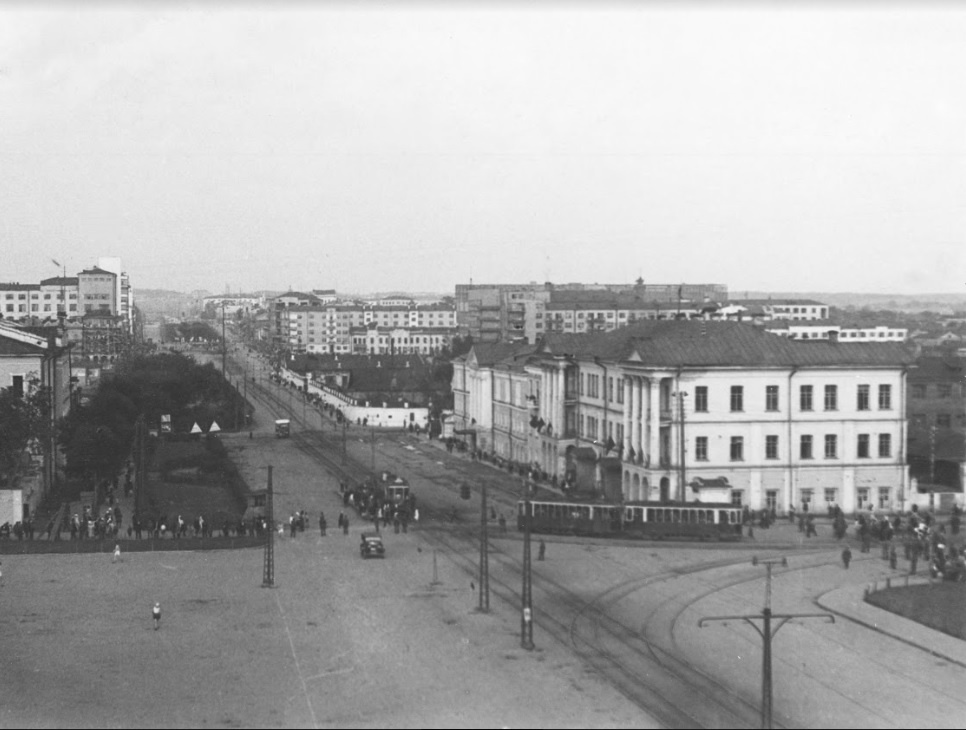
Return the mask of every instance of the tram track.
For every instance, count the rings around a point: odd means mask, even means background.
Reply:
[[[668,727],[756,727],[760,721],[758,703],[738,695],[732,687],[708,675],[648,635],[647,621],[639,632],[611,615],[609,609],[636,592],[667,581],[746,563],[748,558],[728,557],[626,581],[601,592],[589,600],[555,579],[534,571],[532,585],[538,609],[534,617],[538,628],[574,651],[586,665],[598,672],[626,697]],[[479,521],[463,519],[466,510],[421,499],[420,537],[440,550],[454,564],[474,579],[478,577]],[[317,430],[307,429],[292,435],[293,445],[343,481],[356,482],[372,473],[359,460],[344,452],[334,455],[332,443]],[[522,560],[501,546],[501,540],[490,541],[490,591],[511,606],[519,605],[522,580]],[[486,482],[489,495],[515,512],[520,493],[506,484],[507,475],[493,473],[491,467],[466,463],[454,471],[458,481]],[[271,411],[306,427],[299,408],[276,391],[284,386],[257,385],[248,392]],[[452,477],[426,474],[420,469],[419,477],[448,491],[455,501],[455,483],[450,483]],[[673,622],[684,611],[683,607],[666,629],[673,639]],[[477,467],[491,473],[476,474]],[[606,544],[614,546],[620,543],[609,539]]]

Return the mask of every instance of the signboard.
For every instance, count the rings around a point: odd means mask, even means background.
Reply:
[[[190,432],[190,433],[195,434],[199,434],[203,432],[197,423],[198,422],[195,422]]]
[[[211,426],[209,430],[210,433],[218,432],[221,430],[219,426],[216,421],[213,421]]]
[[[161,433],[171,433],[171,414],[161,414],[161,422],[160,429]]]

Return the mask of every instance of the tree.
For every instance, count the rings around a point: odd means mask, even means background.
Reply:
[[[0,390],[0,480],[5,481],[15,474],[21,461],[23,453],[32,441],[43,441],[49,434],[49,420],[50,392],[48,388],[38,386],[34,380],[27,393],[22,396],[16,393],[10,388]]]

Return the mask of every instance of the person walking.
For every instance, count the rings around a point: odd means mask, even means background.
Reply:
[[[158,630],[160,626],[161,614],[161,610],[160,603],[156,602],[153,607],[152,611],[152,615],[154,624],[154,630]]]
[[[119,543],[115,543],[115,547],[113,552],[112,563],[117,563],[120,559],[121,553]]]
[[[343,532],[343,536],[347,536],[349,532],[349,520],[347,516],[344,516],[342,524]]]
[[[846,545],[842,552],[841,556],[843,564],[845,569],[848,569],[852,556],[850,548]]]
[[[324,537],[326,534],[326,522],[324,512],[320,512],[319,524],[320,532],[320,536]]]
[[[538,561],[542,561],[545,559],[546,547],[545,543],[542,538],[539,543],[538,552]]]

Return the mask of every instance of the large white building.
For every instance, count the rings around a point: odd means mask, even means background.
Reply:
[[[508,459],[530,464],[564,482],[621,500],[695,500],[704,482],[724,477],[731,488],[731,501],[755,508],[822,507],[831,502],[851,511],[865,506],[900,507],[909,492],[904,446],[906,438],[906,371],[915,358],[897,343],[794,342],[743,323],[691,321],[640,322],[611,332],[581,335],[547,335],[536,349],[480,359],[475,352],[454,362],[454,404],[457,431],[471,432],[477,447]],[[521,408],[529,412],[525,459],[519,457],[521,435],[507,427],[518,423]],[[516,457],[507,452],[512,443]]]

